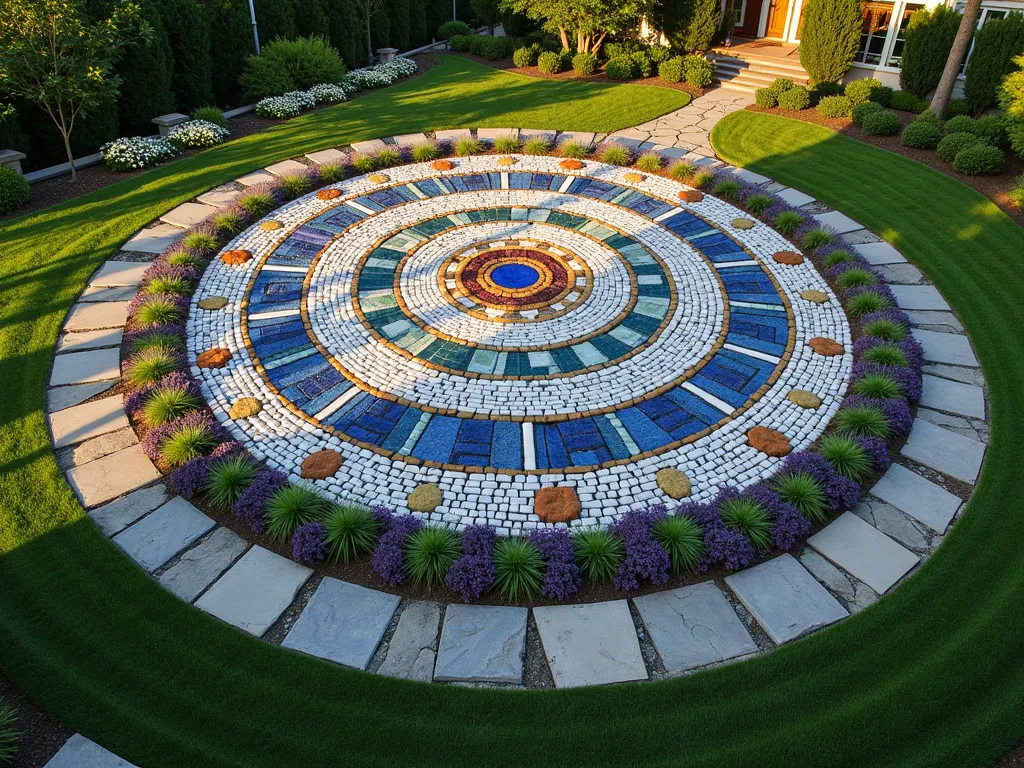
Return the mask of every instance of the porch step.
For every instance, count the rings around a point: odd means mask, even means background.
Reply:
[[[709,57],[714,66],[714,80],[724,87],[750,92],[771,85],[777,77],[788,78],[798,85],[804,86],[809,83],[808,74],[799,63],[772,58],[753,57],[746,55],[742,58],[715,52]]]

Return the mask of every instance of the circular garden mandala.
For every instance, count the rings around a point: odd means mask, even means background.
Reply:
[[[512,169],[487,156],[459,160],[449,172],[418,163],[336,184],[337,198],[322,192],[297,200],[271,215],[280,226],[253,226],[227,246],[253,258],[218,260],[204,273],[189,320],[189,357],[218,346],[232,350],[232,361],[224,368],[198,370],[214,411],[251,452],[295,477],[309,454],[328,449],[341,454],[341,468],[316,484],[331,497],[408,508],[408,495],[422,483],[437,483],[444,499],[430,516],[448,522],[487,523],[511,530],[535,527],[534,495],[553,485],[574,487],[582,506],[582,524],[608,524],[632,505],[668,500],[655,478],[661,468],[681,470],[690,480],[695,501],[710,498],[721,484],[745,485],[771,474],[780,460],[750,446],[747,431],[760,426],[781,432],[796,451],[822,433],[845,391],[851,355],[820,355],[807,342],[821,336],[849,346],[851,333],[838,302],[808,260],[772,258],[794,247],[777,233],[715,198],[683,204],[678,183],[588,161],[580,171],[564,172],[555,157],[519,157]],[[264,408],[255,415],[231,421],[227,413],[240,398],[259,398]],[[786,397],[794,390],[809,390],[822,404],[806,409]],[[204,312],[197,302],[217,295],[228,298],[225,308]],[[807,291],[824,292],[832,300],[814,301],[801,297]]]

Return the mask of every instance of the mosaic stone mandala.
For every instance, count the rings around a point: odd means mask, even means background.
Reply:
[[[207,270],[194,300],[189,327],[191,359],[211,347],[227,347],[234,355],[226,368],[197,370],[215,413],[253,453],[294,477],[308,455],[329,447],[345,458],[335,475],[316,483],[331,496],[408,509],[407,495],[423,482],[437,483],[444,496],[433,517],[452,522],[485,522],[511,530],[537,526],[532,500],[541,487],[572,485],[582,501],[582,525],[607,524],[631,505],[667,500],[654,477],[661,468],[679,469],[691,480],[694,500],[707,499],[724,483],[744,486],[773,472],[779,461],[749,446],[746,433],[755,425],[781,431],[796,450],[806,446],[825,428],[845,389],[851,355],[821,356],[807,345],[812,337],[827,337],[849,347],[850,332],[840,305],[810,263],[782,264],[771,257],[794,246],[760,222],[751,227],[741,211],[709,196],[699,203],[681,203],[682,185],[654,175],[630,181],[620,168],[588,162],[581,171],[564,172],[553,157],[521,157],[513,170],[502,170],[495,157],[475,157],[441,173],[419,163],[336,184],[340,197],[306,196],[272,214],[280,229],[253,226],[226,247],[254,256],[240,265],[217,261]],[[230,420],[228,410],[241,398],[258,398],[265,407],[252,417]],[[822,400],[819,408],[803,408],[786,398],[793,389],[810,391]],[[197,303],[214,295],[228,298],[225,308],[204,312]],[[831,299],[821,304],[800,298],[808,290],[825,292]]]

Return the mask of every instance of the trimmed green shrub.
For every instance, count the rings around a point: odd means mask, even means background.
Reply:
[[[932,123],[930,124],[941,125],[941,120],[934,110],[929,107],[921,112],[915,119],[915,122]]]
[[[645,51],[637,51],[630,55],[637,76],[645,78],[651,76],[654,71],[654,63]]]
[[[863,119],[862,128],[865,133],[872,135],[894,135],[900,132],[901,124],[900,118],[895,112],[887,110],[873,113]]]
[[[1019,208],[1024,208],[1024,174],[1022,174],[1014,180],[1014,186],[1009,194],[1010,194],[1010,198],[1014,205]]]
[[[919,114],[928,108],[928,103],[919,99],[911,93],[907,91],[895,91],[892,95],[890,102],[890,107],[896,110],[909,112]]]
[[[960,98],[955,99],[950,99],[947,106],[946,112],[944,117],[948,119],[953,117],[971,114],[971,108],[969,103],[966,99]]]
[[[322,37],[299,38],[292,40],[276,39],[263,49],[260,56],[250,56],[246,61],[240,81],[245,97],[253,101],[295,90],[307,90],[315,84],[340,82],[347,70],[338,52]]]
[[[818,453],[831,463],[833,467],[839,474],[854,480],[860,480],[871,468],[871,459],[860,443],[848,437],[839,435],[829,435],[822,438],[818,447]]]
[[[159,447],[160,456],[169,467],[179,467],[191,460],[208,453],[216,446],[216,440],[207,424],[186,424],[166,438]]]
[[[784,92],[778,96],[778,103],[781,108],[793,111],[800,111],[806,109],[810,106],[810,93],[804,88],[794,88]]]
[[[658,44],[650,44],[645,50],[648,56],[656,66],[664,62],[673,57],[673,53],[670,47]]]
[[[352,505],[336,505],[328,512],[323,521],[324,529],[324,539],[330,557],[334,560],[346,563],[362,554],[370,552],[374,549],[377,538],[377,526],[370,511],[364,507]]]
[[[686,81],[688,85],[699,88],[705,88],[711,84],[713,76],[713,64],[703,56],[697,55],[690,55],[685,58],[683,62],[683,68]]]
[[[467,52],[471,51],[472,39],[477,36],[468,34],[466,35],[454,35],[449,39],[449,43],[453,51],[458,52]]]
[[[573,538],[575,556],[583,576],[592,582],[610,581],[615,575],[624,554],[624,545],[619,537],[604,529],[589,529],[576,534]]]
[[[912,14],[907,26],[900,70],[900,86],[921,100],[927,97],[937,86],[960,24],[961,14],[952,8],[940,5],[932,9],[920,9]]]
[[[885,107],[889,107],[895,91],[890,87],[878,84],[878,86],[873,88],[870,95],[870,100]]]
[[[1019,157],[1024,158],[1024,53],[1014,59],[1014,63],[1020,68],[1005,77],[1000,87],[998,94],[999,106],[1003,111],[1006,122],[1006,134],[1011,148]]]
[[[589,76],[594,74],[597,70],[597,58],[595,54],[583,52],[575,55],[572,60],[572,67],[577,76]]]
[[[147,426],[152,427],[164,424],[197,409],[201,404],[200,400],[183,387],[168,387],[154,392],[149,398],[142,410],[142,420]]]
[[[881,105],[875,102],[868,101],[854,106],[851,113],[853,124],[859,127],[863,127],[863,121],[868,116],[885,110]]]
[[[856,436],[867,437],[887,438],[890,431],[889,423],[884,414],[878,407],[864,405],[843,408],[834,416],[833,425],[839,432]]]
[[[678,83],[682,81],[684,77],[684,59],[680,56],[676,56],[661,63],[658,68],[658,73],[661,80],[668,83]]]
[[[240,91],[239,79],[248,55],[254,52],[250,14],[247,0],[205,0],[211,32],[211,42],[210,49],[212,85],[216,104],[237,104]],[[330,29],[325,21],[319,33],[327,35]],[[328,0],[318,0],[325,10]]]
[[[804,6],[803,21],[799,51],[800,62],[808,73],[812,84],[827,82],[839,82],[849,70],[860,42],[862,21],[860,0],[808,0]]]
[[[177,108],[186,113],[195,108],[215,101],[212,85],[212,68],[209,12],[205,5],[192,0],[164,0],[161,9],[161,17],[167,33],[172,55],[171,62],[173,66],[172,85]],[[131,55],[124,58],[130,62]]]
[[[140,3],[142,16],[152,29],[152,36],[148,44],[139,44],[132,47],[129,55],[124,56],[116,63],[115,71],[122,79],[119,98],[121,132],[125,135],[149,134],[154,125],[149,121],[156,116],[175,111],[176,101],[172,90],[174,66],[174,60],[169,37],[160,12],[158,2]]]
[[[652,536],[669,554],[672,574],[676,574],[684,570],[691,571],[695,570],[704,551],[703,538],[703,529],[689,517],[669,515],[657,521],[652,528]]]
[[[925,122],[912,122],[904,128],[901,134],[901,144],[906,147],[928,149],[935,149],[942,137],[941,131],[937,125]]]
[[[223,510],[229,510],[252,482],[256,473],[256,468],[252,462],[246,458],[239,456],[233,456],[216,463],[210,471],[204,490],[207,498],[214,507]]]
[[[823,117],[828,118],[836,118],[851,117],[853,106],[848,97],[842,96],[828,96],[821,99],[816,108],[817,113]]]
[[[258,31],[261,48],[269,44],[277,38],[289,39],[293,38],[298,34],[295,20],[295,12],[294,3],[287,0],[253,0],[256,16],[258,20]]]
[[[497,60],[506,56],[506,38],[492,37],[485,37],[481,46],[482,55],[489,60]]]
[[[953,132],[948,134],[940,140],[937,146],[937,153],[939,158],[947,162],[952,163],[957,154],[964,149],[975,145],[981,143],[981,139],[972,133],[962,132]]]
[[[990,19],[975,34],[974,45],[967,67],[964,88],[965,99],[975,115],[979,114],[997,102],[997,91],[1003,79],[1015,70],[1013,59],[1024,51],[1024,13],[1008,13],[1003,19]]]
[[[0,166],[0,214],[10,213],[28,202],[30,195],[30,185],[23,175],[8,166]]]
[[[637,75],[636,64],[632,58],[622,56],[608,60],[605,66],[605,73],[611,78],[617,80],[627,80],[634,79]]]
[[[495,568],[495,583],[504,598],[510,600],[531,599],[539,593],[543,581],[544,561],[536,547],[526,539],[516,537],[502,539],[495,544],[493,552],[493,561]]]
[[[943,126],[943,133],[947,135],[955,133],[969,133],[973,135],[978,135],[975,126],[974,120],[968,116],[956,116],[947,120]]]
[[[221,110],[214,106],[203,106],[192,111],[190,115],[190,120],[203,120],[219,126],[223,128],[227,128],[227,120]]]
[[[515,67],[520,68],[530,67],[536,65],[536,51],[531,47],[520,47],[513,54],[513,63]]]
[[[872,92],[882,84],[872,78],[863,78],[851,82],[846,85],[844,90],[844,94],[855,105],[873,101],[871,98]]]
[[[445,22],[438,27],[436,34],[437,39],[444,40],[449,40],[456,36],[465,36],[470,35],[472,31],[468,24],[462,21],[455,20]]]
[[[548,51],[540,54],[537,60],[537,66],[540,71],[549,74],[556,74],[561,71],[562,59],[558,53]]]
[[[493,39],[489,36],[485,35],[474,35],[476,34],[470,36],[470,40],[469,51],[474,55],[483,56],[487,41]]]
[[[813,523],[820,523],[826,518],[827,508],[824,490],[818,482],[812,475],[801,472],[785,474],[775,480],[774,487],[780,498],[785,502],[797,508],[802,515]]]
[[[994,145],[1000,145],[1006,143],[1006,120],[1001,116],[990,115],[980,117],[974,120],[973,130],[971,131],[987,142]]]
[[[952,164],[954,170],[967,175],[986,175],[997,174],[1002,171],[1005,160],[1005,154],[1000,148],[980,142],[979,143],[962,149],[955,155]]]
[[[778,105],[778,94],[770,87],[764,87],[755,90],[755,103],[757,107],[764,109],[772,109]]]
[[[653,173],[659,171],[663,166],[664,161],[662,156],[657,152],[646,152],[637,159],[635,165],[640,170]]]
[[[838,83],[830,81],[824,81],[816,84],[812,89],[811,93],[812,97],[812,101],[816,104],[820,99],[828,96],[843,95],[844,87]]]
[[[703,53],[710,48],[721,27],[722,11],[720,0],[687,0],[687,2],[667,2],[662,5],[665,33],[671,41],[673,48],[688,53]]]
[[[442,583],[451,565],[459,555],[460,549],[459,535],[453,530],[435,526],[427,526],[408,536],[403,545],[406,569],[411,581],[416,585],[431,586]]]
[[[265,517],[268,534],[279,541],[287,540],[302,525],[323,519],[330,507],[329,502],[305,486],[289,484],[279,489],[267,502],[265,509]]]
[[[724,499],[719,506],[721,518],[725,525],[745,535],[754,547],[761,550],[766,549],[770,546],[772,525],[769,513],[754,499],[747,497]]]

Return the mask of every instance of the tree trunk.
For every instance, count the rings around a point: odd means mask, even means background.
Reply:
[[[66,123],[63,112],[63,108],[59,106],[58,109],[59,120],[55,120],[62,136],[71,172],[71,180],[75,182],[77,174],[72,151],[69,140],[70,130]]]
[[[564,50],[568,50],[570,46],[569,45],[567,32],[564,27],[559,27],[559,31],[562,44]]]
[[[602,32],[595,42],[590,46],[590,52],[596,56],[598,53],[607,33],[606,32]]]
[[[946,62],[943,73],[932,100],[930,107],[941,119],[944,115],[946,110],[964,58],[968,51],[976,26],[982,0],[967,0],[963,15],[951,50]]]
[[[371,65],[373,61],[373,56],[371,36],[370,17],[369,9],[367,9],[366,20],[366,40],[368,57],[368,61]]]

